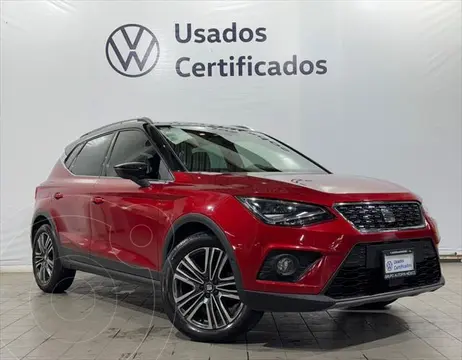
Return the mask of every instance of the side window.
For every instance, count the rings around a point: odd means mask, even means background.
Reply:
[[[65,166],[69,169],[74,160],[79,153],[82,148],[84,144],[83,142],[75,147],[74,148],[67,157],[65,161]]]
[[[146,134],[137,130],[128,130],[126,131],[121,131],[116,140],[109,160],[106,166],[106,172],[107,176],[117,176],[114,167],[116,165],[129,162],[146,162],[148,166],[148,170],[147,177],[151,179],[167,178],[168,172],[155,148],[149,140]]]
[[[108,149],[114,134],[109,134],[91,140],[86,143],[85,144],[70,168],[71,172],[77,175],[95,176],[99,176],[101,173],[101,168],[105,158]]]

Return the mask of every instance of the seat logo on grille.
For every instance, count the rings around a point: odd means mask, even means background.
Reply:
[[[394,223],[396,220],[393,212],[389,209],[385,207],[381,207],[380,210],[382,215],[385,222],[386,223]]]

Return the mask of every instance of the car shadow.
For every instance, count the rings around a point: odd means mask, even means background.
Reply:
[[[360,346],[367,347],[367,344],[389,338],[393,338],[393,342],[401,341],[396,336],[408,331],[409,327],[405,320],[393,313],[393,306],[383,311],[335,310],[310,313],[266,313],[258,325],[251,331],[228,343],[213,344],[217,347],[235,349],[240,346],[250,351],[254,348],[271,350],[288,351],[304,351],[323,352]],[[160,293],[160,287],[157,283],[152,287],[144,285],[136,285],[95,276],[84,275],[84,280],[77,279],[69,291],[74,295],[87,296],[93,296],[101,302],[117,303],[117,306],[130,311],[131,315],[135,314],[141,317],[155,316],[155,320],[150,333],[153,337],[162,335],[168,331],[170,341],[184,341],[189,339],[172,327],[164,311]]]
[[[393,338],[397,335],[407,332],[408,324],[398,316],[394,315],[391,308],[384,311],[361,311],[339,310],[297,314],[288,313],[299,325],[291,326],[286,323],[280,323],[280,315],[284,316],[285,314],[271,314],[276,326],[275,330],[265,332],[266,323],[257,325],[256,329],[246,334],[245,339],[239,339],[249,344],[260,344],[266,348],[290,350],[321,350],[325,351],[342,349],[364,345],[377,341],[389,338]],[[296,315],[303,319],[303,324],[299,324]]]

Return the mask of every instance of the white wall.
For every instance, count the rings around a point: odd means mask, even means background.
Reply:
[[[30,264],[28,229],[33,206],[35,186],[45,179],[66,144],[88,130],[113,121],[145,115],[160,121],[196,121],[229,124],[245,124],[275,135],[306,153],[334,172],[359,174],[392,180],[411,189],[423,197],[430,211],[439,222],[442,238],[442,253],[461,251],[461,162],[461,3],[457,1],[363,1],[250,1],[230,2],[182,1],[72,1],[2,1],[1,31],[1,267]],[[327,73],[291,76],[179,77],[174,69],[178,57],[188,56],[197,61],[208,62],[251,54],[254,60],[290,60],[295,53],[300,60],[327,59]],[[109,66],[105,53],[106,39],[117,27],[131,23],[141,24],[150,29],[159,41],[159,60],[153,71],[144,76],[133,78],[120,75]],[[179,23],[183,32],[188,21],[195,27],[225,29],[234,21],[241,27],[266,27],[267,41],[210,44],[198,43],[179,44],[175,39],[174,24]]]

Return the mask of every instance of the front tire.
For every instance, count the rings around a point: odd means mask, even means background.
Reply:
[[[75,270],[69,269],[64,267],[59,256],[57,244],[57,240],[51,228],[48,224],[43,224],[37,231],[34,237],[33,244],[32,260],[34,276],[37,284],[40,289],[47,293],[61,293],[67,290],[72,285],[75,275]]]
[[[166,260],[163,269],[162,295],[166,313],[177,329],[195,341],[217,342],[230,341],[254,327],[262,317],[263,312],[255,311],[247,307],[240,299],[236,285],[234,274],[227,255],[216,238],[208,232],[201,232],[190,236],[175,247]]]

